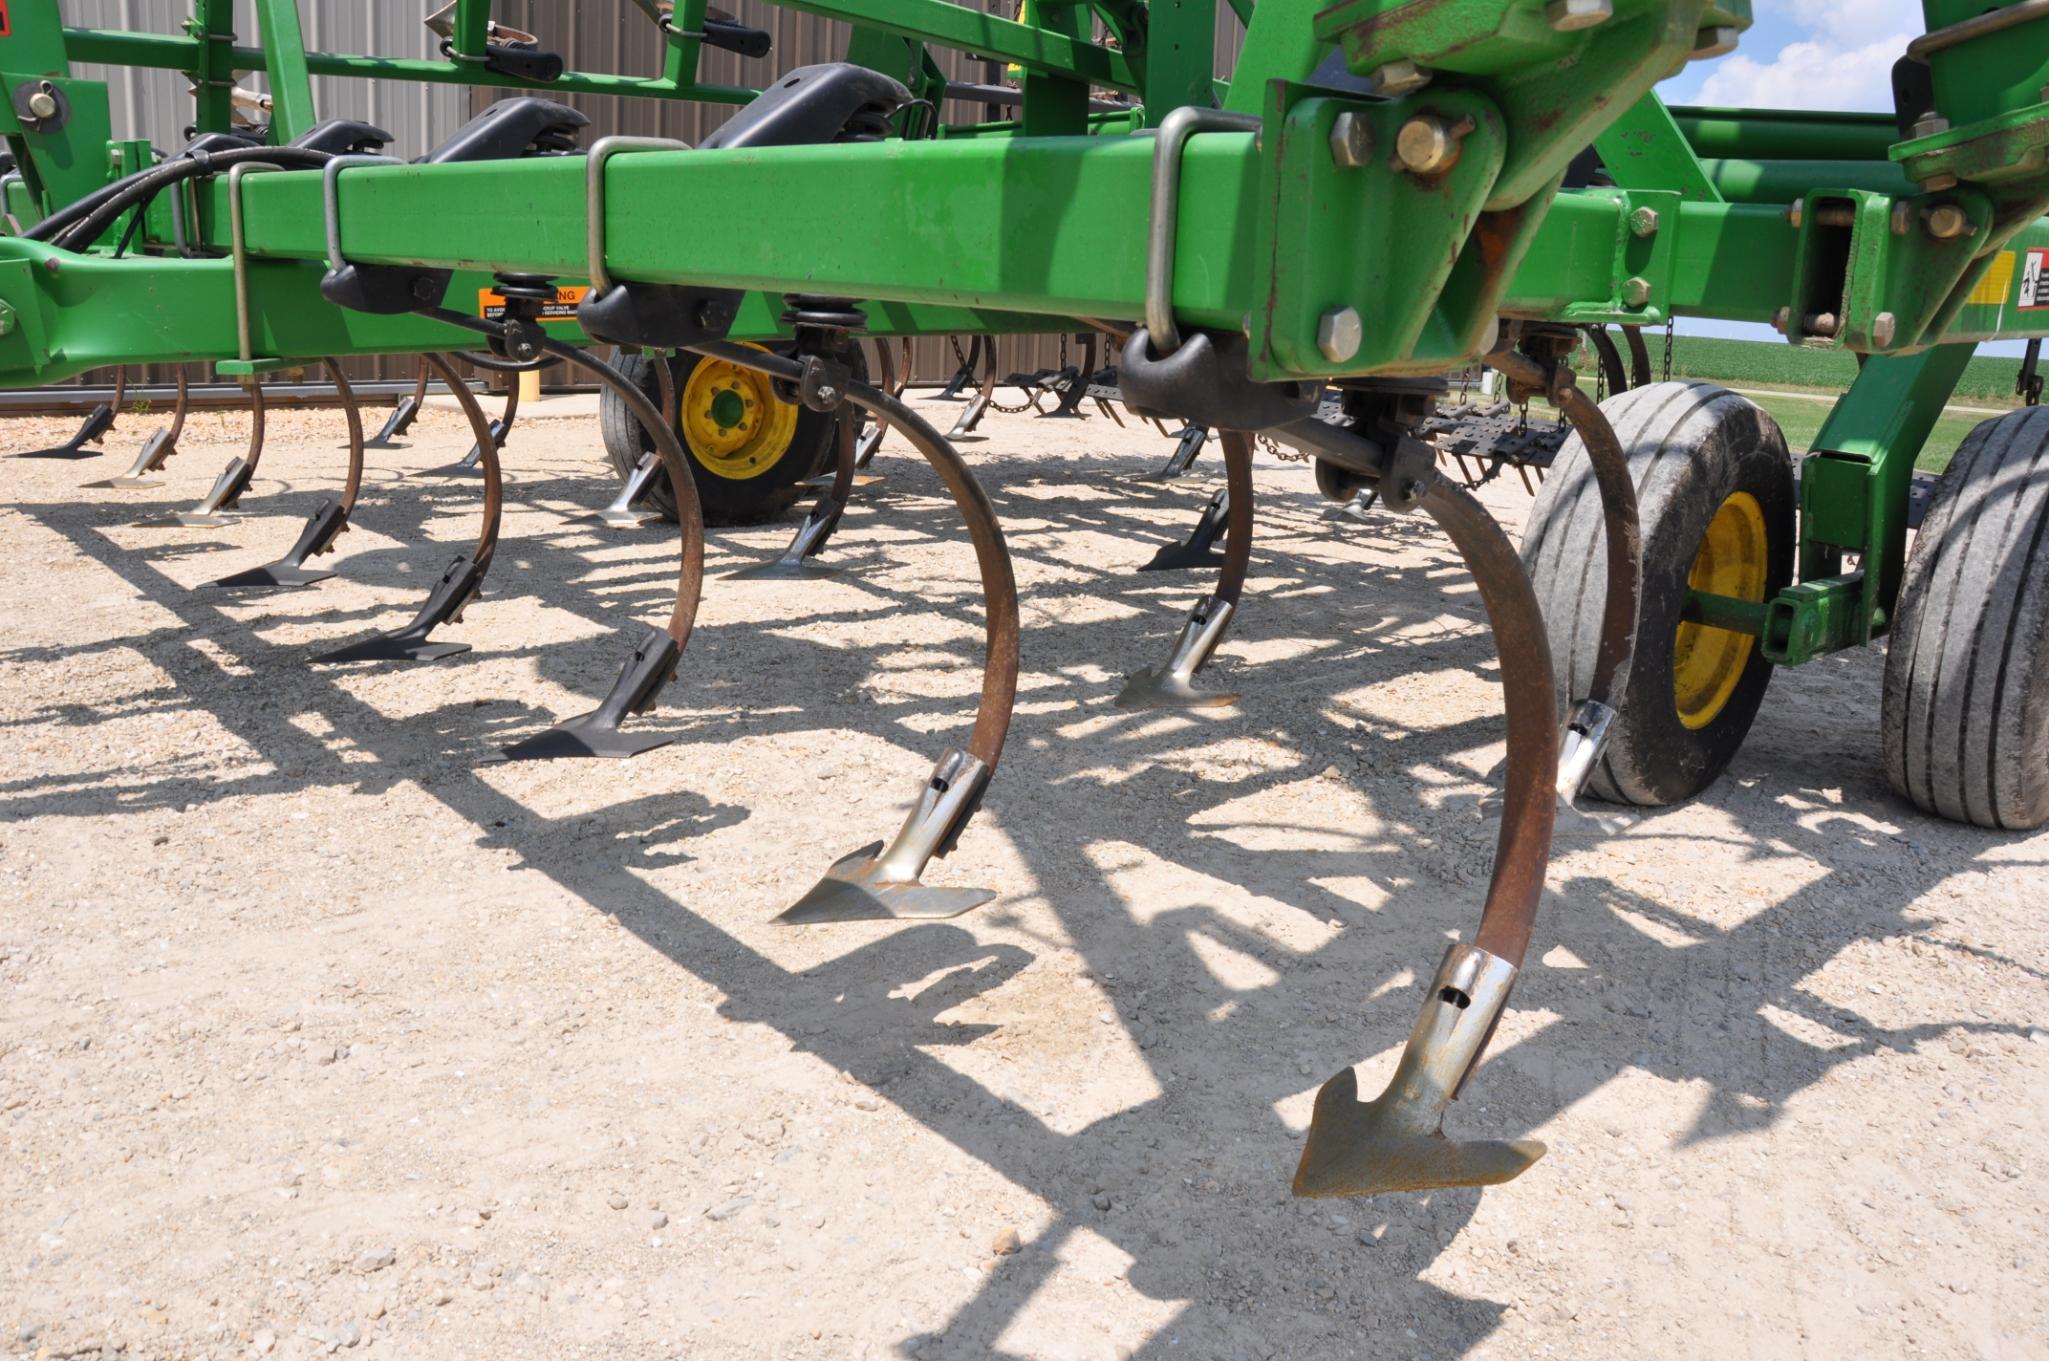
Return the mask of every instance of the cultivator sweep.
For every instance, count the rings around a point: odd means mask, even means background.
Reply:
[[[347,480],[279,562],[220,578],[217,587],[306,587],[354,512],[365,452],[403,434],[435,374],[463,406],[483,484],[476,546],[447,565],[414,621],[314,660],[423,662],[466,649],[433,633],[459,621],[493,562],[516,391],[494,424],[450,362],[460,353],[495,371],[571,364],[603,384],[605,444],[623,484],[600,524],[675,520],[681,561],[669,620],[636,632],[612,690],[595,709],[507,747],[507,758],[632,757],[666,741],[621,730],[680,675],[702,587],[704,521],[759,520],[820,489],[785,553],[742,576],[810,576],[886,432],[915,448],[950,493],[978,562],[985,623],[982,688],[968,738],[940,755],[899,832],[838,860],[781,921],[951,917],[996,893],[922,881],[965,832],[999,764],[1018,682],[1018,595],[997,515],[956,446],[900,398],[911,336],[967,337],[946,395],[968,398],[953,435],[975,428],[1007,384],[1061,416],[1093,397],[1183,432],[1168,474],[1184,473],[1215,432],[1226,483],[1171,566],[1218,571],[1158,666],[1134,674],[1115,702],[1143,709],[1228,705],[1194,679],[1245,612],[1256,437],[1304,454],[1326,496],[1435,520],[1469,567],[1497,642],[1509,747],[1498,847],[1477,933],[1445,954],[1389,1088],[1363,1103],[1349,1067],[1322,1087],[1294,1189],[1318,1197],[1504,1181],[1530,1166],[1540,1145],[1447,1140],[1440,1122],[1484,1054],[1530,946],[1558,805],[1583,795],[1652,806],[1691,797],[1728,766],[1774,668],[1889,637],[1883,732],[1892,783],[1923,808],[1995,828],[2049,822],[2049,580],[2031,554],[2049,526],[2049,428],[2034,410],[1989,420],[1959,451],[1907,556],[1913,463],[1976,342],[2049,332],[2049,3],[1924,0],[1928,32],[1899,58],[1890,116],[1667,108],[1652,88],[1688,63],[1732,51],[1750,20],[1748,0],[1230,0],[1245,41],[1227,77],[1216,72],[1214,4],[1033,0],[1015,17],[945,0],[774,0],[850,26],[844,61],[773,72],[757,90],[699,80],[706,46],[770,59],[769,34],[695,0],[621,5],[620,24],[655,26],[660,76],[584,73],[469,0],[430,16],[443,56],[405,61],[306,50],[295,0],[256,0],[260,43],[240,42],[227,0],[198,0],[175,34],[66,28],[55,0],[0,2],[1,125],[18,168],[0,183],[14,233],[0,238],[0,383],[21,388],[113,366],[208,363],[250,387],[253,440],[185,525],[237,508],[262,448],[262,376],[326,363],[350,422]],[[1654,381],[1642,334],[1679,316],[1772,324],[1793,344],[1855,351],[1863,366],[1799,468],[1763,411],[1712,384]],[[401,162],[377,127],[316,116],[312,76],[460,83],[508,92],[446,142]],[[114,139],[105,84],[73,73],[78,62],[177,70],[195,89],[194,140],[176,149]],[[572,93],[738,106],[703,144],[587,135]],[[420,355],[421,383],[369,440],[338,361],[352,355]],[[1520,551],[1467,487],[1512,467],[1542,477]],[[1087,336],[1055,369],[1001,375],[998,336]],[[1483,363],[1508,384],[1502,406],[1447,408],[1444,376]],[[139,486],[175,447],[184,391],[169,428],[113,486]],[[1015,71],[1015,89],[948,79],[963,53]],[[53,455],[81,457],[121,411],[118,394]],[[827,189],[859,217],[789,211]],[[1571,357],[1591,345],[1596,394],[1578,388]]]

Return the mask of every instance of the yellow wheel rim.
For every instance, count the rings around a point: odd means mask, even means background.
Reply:
[[[694,457],[709,473],[731,480],[746,480],[762,474],[781,460],[793,441],[799,417],[798,408],[775,397],[767,375],[728,362],[708,357],[699,360],[688,376],[680,401],[681,431]]]
[[[1714,515],[1689,573],[1688,585],[1694,591],[1760,602],[1764,599],[1769,565],[1769,540],[1760,503],[1747,492],[1730,494]],[[1687,621],[1677,627],[1674,657],[1674,692],[1678,716],[1686,728],[1696,730],[1709,726],[1721,713],[1741,680],[1756,642],[1752,636]]]

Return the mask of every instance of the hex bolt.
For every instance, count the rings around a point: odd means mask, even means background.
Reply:
[[[1924,220],[1928,234],[1938,240],[1951,240],[1971,233],[1972,225],[1966,211],[1957,203],[1939,203],[1927,209]]]
[[[1625,304],[1632,308],[1641,308],[1648,304],[1652,295],[1652,286],[1649,280],[1640,276],[1634,276],[1624,282],[1622,290],[1622,298]]]
[[[1417,175],[1431,176],[1447,172],[1458,158],[1461,140],[1475,128],[1471,118],[1463,118],[1454,125],[1436,114],[1421,114],[1407,120],[1397,134],[1396,150],[1399,167]]]
[[[1334,163],[1343,168],[1359,168],[1368,165],[1372,154],[1372,126],[1363,115],[1353,112],[1342,112],[1337,116],[1329,137]]]
[[[1318,348],[1325,358],[1334,363],[1346,363],[1357,354],[1363,342],[1363,320],[1359,312],[1350,305],[1326,310],[1319,319],[1317,339]]]
[[[1612,0],[1550,0],[1545,9],[1546,21],[1555,32],[1572,32],[1599,25],[1613,16]]]
[[[1373,71],[1370,78],[1378,93],[1387,97],[1397,97],[1421,88],[1429,82],[1431,73],[1420,68],[1411,60],[1404,58],[1388,62]]]
[[[1735,51],[1738,45],[1739,31],[1732,26],[1715,26],[1698,30],[1693,48],[1687,60],[1702,60],[1723,56]]]
[[[1657,211],[1648,207],[1638,207],[1631,212],[1628,220],[1631,233],[1636,237],[1645,238],[1651,237],[1658,231],[1660,223]]]
[[[1411,503],[1420,502],[1427,494],[1429,490],[1428,484],[1420,479],[1412,479],[1404,484],[1402,488],[1402,494],[1404,501]]]
[[[830,384],[821,384],[816,390],[815,395],[817,400],[829,406],[836,405],[840,397],[838,390]]]
[[[1783,335],[1787,333],[1790,323],[1790,308],[1782,305],[1774,314],[1770,323],[1773,329]]]
[[[1904,201],[1897,201],[1893,206],[1889,220],[1889,228],[1892,235],[1899,236],[1907,235],[1911,230],[1914,214],[1912,205]]]
[[[1792,229],[1799,230],[1803,225],[1805,209],[1804,199],[1795,198],[1786,210],[1786,218]]]
[[[60,108],[54,95],[47,90],[39,89],[30,95],[27,102],[29,112],[39,121],[47,120],[55,116]]]
[[[1896,315],[1888,311],[1879,313],[1873,320],[1872,333],[1873,342],[1880,348],[1888,348],[1894,343],[1897,333],[1897,320]]]
[[[1840,324],[1836,314],[1828,312],[1820,312],[1806,315],[1802,321],[1802,330],[1803,334],[1829,338],[1833,338],[1839,334]]]
[[[1923,115],[1912,124],[1909,137],[1917,139],[1933,136],[1950,130],[1951,124],[1947,118],[1937,113],[1930,112]]]

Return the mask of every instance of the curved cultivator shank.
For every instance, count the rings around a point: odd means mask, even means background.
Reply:
[[[1019,596],[996,510],[953,443],[998,414],[1132,413],[1178,443],[1157,480],[1186,476],[1215,433],[1225,478],[1185,541],[1163,547],[1147,570],[1217,570],[1160,664],[1132,675],[1114,703],[1139,712],[1228,706],[1195,683],[1228,629],[1248,626],[1255,439],[1313,460],[1314,485],[1363,525],[1421,512],[1454,544],[1483,601],[1499,661],[1508,745],[1499,842],[1477,932],[1442,958],[1391,1084],[1366,1102],[1347,1068],[1320,1089],[1294,1190],[1329,1197],[1508,1180],[1543,1151],[1531,1141],[1454,1141],[1442,1124],[1500,1024],[1531,940],[1558,808],[1582,796],[1667,804],[1705,789],[1734,759],[1774,670],[1898,634],[1885,687],[1894,783],[1918,806],[2003,829],[2049,822],[2049,634],[2024,564],[2049,532],[2038,422],[2003,418],[1918,499],[1914,466],[1976,343],[2049,333],[2049,12],[2041,0],[1941,3],[1894,69],[1890,113],[1816,115],[1667,108],[1656,83],[1735,47],[1750,18],[1742,0],[1476,0],[1451,6],[1372,0],[1233,0],[1246,41],[1218,64],[1214,2],[1026,5],[1014,18],[943,0],[787,0],[807,14],[849,22],[845,59],[762,71],[758,89],[700,79],[705,46],[764,60],[772,35],[698,6],[638,1],[621,18],[663,51],[658,78],[583,73],[471,0],[430,17],[440,57],[402,61],[307,52],[294,0],[263,0],[261,95],[226,83],[227,5],[200,0],[183,36],[66,28],[56,0],[0,3],[0,69],[21,73],[6,135],[20,170],[0,177],[0,385],[26,388],[113,367],[115,396],[47,457],[86,457],[122,411],[129,365],[179,364],[177,407],[110,489],[147,488],[177,446],[189,400],[184,365],[210,363],[249,388],[250,442],[195,509],[155,523],[217,526],[244,499],[264,447],[264,377],[324,360],[350,428],[345,487],[318,505],[284,558],[212,582],[224,588],[308,587],[356,511],[365,451],[402,437],[437,376],[463,408],[484,489],[476,544],[449,562],[412,622],[324,654],[317,662],[438,660],[469,648],[432,636],[477,597],[496,552],[517,383],[492,421],[449,357],[498,373],[571,367],[601,385],[601,446],[624,485],[592,521],[626,533],[678,533],[676,599],[665,624],[641,626],[598,706],[505,748],[506,758],[635,756],[671,739],[625,728],[676,676],[703,588],[704,524],[761,524],[819,488],[782,554],[733,576],[809,580],[890,431],[922,455],[948,490],[978,565],[984,614],[981,693],[968,737],[939,756],[896,835],[841,858],[780,920],[792,924],[953,917],[997,892],[923,882],[965,831],[1001,758],[1019,680]],[[1778,426],[1740,395],[1701,381],[1655,383],[1644,328],[1663,328],[1666,380],[1676,317],[1773,325],[1793,344],[1855,353],[1858,373],[1795,474]],[[316,117],[319,74],[484,85],[502,97],[432,147],[404,148],[369,123]],[[147,58],[196,90],[192,140],[178,147],[108,145],[109,91],[73,68]],[[567,96],[627,94],[737,106],[702,143],[599,135]],[[365,355],[420,356],[416,387],[368,440],[343,364]],[[936,398],[967,401],[944,437],[906,400],[914,338],[948,336],[959,364]],[[1521,552],[1469,490],[1512,467],[1537,497]],[[945,52],[1016,71],[1017,88],[949,83]],[[1058,365],[999,369],[1007,337],[1059,338]],[[1489,364],[1507,381],[1496,404],[1451,403],[1451,385]],[[2016,394],[2039,398],[2032,348]],[[1909,571],[1907,533],[1932,503]]]

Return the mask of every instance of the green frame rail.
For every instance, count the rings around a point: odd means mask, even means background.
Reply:
[[[1770,603],[1698,600],[1701,618],[1759,633],[1773,658],[1790,664],[1882,634],[1898,586],[1910,466],[1976,342],[2048,334],[2049,45],[1981,35],[1983,0],[1925,0],[1931,109],[1904,139],[1884,116],[1666,108],[1652,87],[1689,58],[1724,50],[1749,23],[1747,0],[1616,0],[1592,23],[1534,0],[1422,6],[1385,0],[1273,0],[1233,6],[1247,30],[1230,80],[1212,78],[1215,1],[1035,0],[1014,21],[942,0],[775,0],[782,7],[851,23],[850,59],[887,70],[936,103],[946,91],[929,51],[950,47],[1018,71],[1019,117],[871,144],[641,154],[618,160],[604,178],[606,269],[625,280],[747,289],[734,337],[773,339],[786,291],[861,298],[876,334],[1051,331],[1143,320],[1157,138],[1132,134],[1215,95],[1259,130],[1202,132],[1181,151],[1170,307],[1179,324],[1246,335],[1255,378],[1324,380],[1441,372],[1483,352],[1503,319],[1659,327],[1683,316],[1774,324],[1795,344],[1852,348],[1870,360],[1837,407],[1805,465],[1800,584]],[[0,128],[23,166],[7,205],[26,221],[102,186],[146,151],[112,139],[104,86],[70,74],[81,61],[181,70],[195,81],[199,128],[227,128],[237,72],[267,72],[281,135],[314,122],[310,77],[335,75],[739,104],[754,90],[698,82],[704,0],[679,0],[658,77],[571,72],[542,84],[483,69],[489,4],[459,0],[444,61],[305,52],[296,0],[258,0],[260,47],[238,46],[225,0],[197,0],[181,34],[133,34],[63,27],[54,0],[14,0],[0,48]],[[173,252],[168,207],[155,205],[126,258],[0,236],[0,384],[38,384],[115,363],[233,359],[238,352],[224,182],[195,195],[196,259]],[[349,257],[359,263],[452,267],[456,307],[504,270],[578,283],[588,271],[583,160],[546,159],[347,170],[337,196]],[[325,246],[320,175],[308,170],[255,176],[244,186],[251,335],[266,367],[331,355],[412,352],[469,343],[464,333],[424,317],[347,314],[319,300]],[[822,190],[868,209],[856,220],[782,211]],[[1577,154],[1591,142],[1613,182],[1564,187]],[[29,118],[22,93],[44,85],[66,97],[66,120]],[[1126,114],[1091,112],[1103,90],[1131,96]]]

